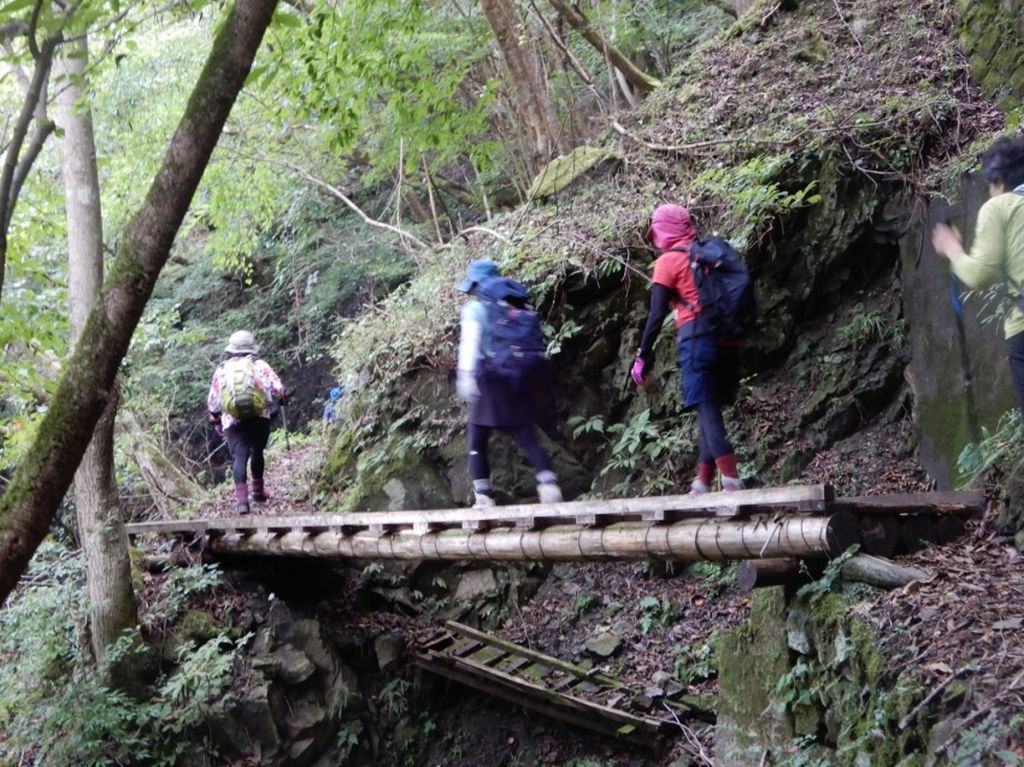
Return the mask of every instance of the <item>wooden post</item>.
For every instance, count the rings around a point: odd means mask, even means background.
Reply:
[[[899,541],[901,550],[909,553],[913,553],[935,543],[937,539],[935,525],[932,520],[924,516],[908,516],[900,520],[900,532]]]
[[[743,591],[749,591],[757,587],[806,583],[821,574],[822,562],[804,562],[790,558],[774,558],[741,561],[737,573],[737,586]],[[841,573],[845,580],[862,582],[888,589],[904,586],[914,580],[929,580],[933,573],[923,569],[901,565],[882,558],[865,554],[857,554],[842,564]]]
[[[775,558],[771,559],[758,559],[744,560],[739,564],[737,572],[737,586],[742,591],[747,592],[756,587],[779,585],[788,585],[794,583],[802,577],[805,581],[810,579],[809,574],[801,572],[801,563],[799,559],[785,558]]]
[[[899,523],[892,515],[872,514],[861,517],[860,522],[862,537],[862,550],[868,554],[886,557],[892,556],[896,551],[899,541]]]
[[[868,583],[881,588],[891,589],[901,587],[915,580],[928,580],[933,577],[932,573],[923,569],[901,565],[882,558],[863,554],[858,554],[845,561],[840,569],[844,579]]]

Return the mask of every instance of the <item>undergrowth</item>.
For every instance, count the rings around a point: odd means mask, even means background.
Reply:
[[[109,765],[150,765],[168,767],[178,764],[184,752],[197,749],[215,758],[217,746],[209,741],[201,724],[230,702],[237,654],[250,638],[220,635],[198,646],[183,645],[175,663],[157,676],[143,698],[106,687],[99,680],[80,627],[85,624],[88,609],[84,578],[84,557],[50,541],[43,543],[20,587],[0,614],[0,767],[28,764],[51,767],[105,767]],[[142,619],[154,623],[172,622],[193,597],[218,585],[219,575],[209,568],[185,568],[169,579],[155,611]],[[135,636],[125,636],[110,652],[116,659],[148,650]]]

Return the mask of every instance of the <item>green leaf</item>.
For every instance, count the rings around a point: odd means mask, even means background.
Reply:
[[[277,10],[273,15],[271,24],[276,27],[295,28],[301,28],[303,25],[303,21],[297,14],[282,10]]]
[[[0,8],[0,22],[7,21],[6,16],[12,15],[33,5],[34,0],[12,0],[10,3]]]

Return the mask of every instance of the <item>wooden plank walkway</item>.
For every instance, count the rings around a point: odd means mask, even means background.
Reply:
[[[663,691],[661,695],[625,683],[609,675],[596,672],[529,649],[450,620],[445,629],[421,645],[413,657],[418,666],[463,684],[572,724],[651,748],[657,746],[659,736],[676,727],[678,722],[696,718],[714,721],[713,698],[684,695],[681,686],[675,692]]]
[[[821,512],[832,498],[831,488],[825,485],[810,485],[711,493],[700,495],[676,495],[623,499],[500,506],[487,509],[451,509],[304,515],[261,516],[257,514],[208,519],[136,523],[127,526],[129,534],[154,533],[193,533],[294,530],[332,530],[351,531],[362,529],[377,531],[459,529],[479,530],[502,526],[536,529],[558,524],[607,524],[625,521],[664,522],[696,517],[734,517],[765,511]]]

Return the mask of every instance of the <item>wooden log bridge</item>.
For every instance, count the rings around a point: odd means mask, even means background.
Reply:
[[[606,560],[659,559],[683,561],[789,558],[821,559],[831,557],[866,539],[863,530],[885,530],[885,525],[865,525],[865,518],[882,515],[971,514],[983,508],[982,493],[946,493],[837,499],[828,485],[809,485],[715,493],[508,506],[485,509],[460,509],[309,515],[255,515],[127,525],[129,534],[162,533],[205,538],[210,552],[221,554],[267,555],[416,560]]]

